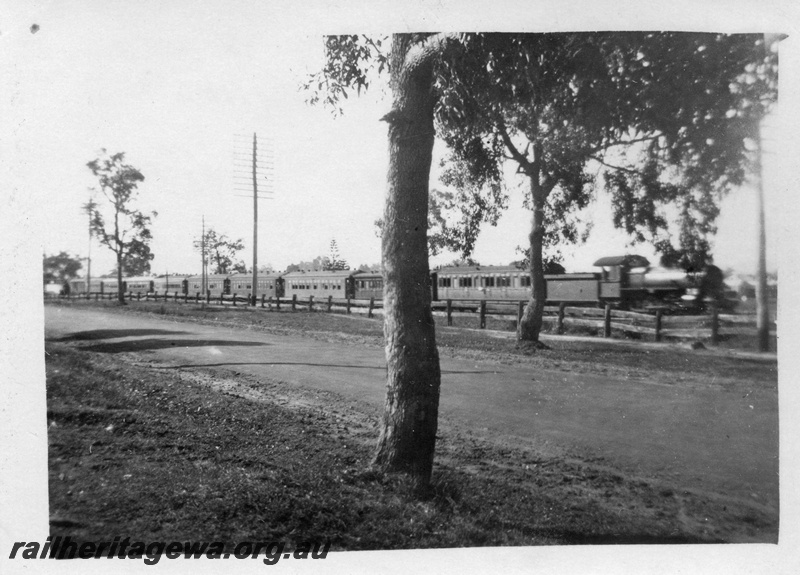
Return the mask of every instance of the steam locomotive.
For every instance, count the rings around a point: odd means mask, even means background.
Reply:
[[[637,254],[602,258],[593,263],[600,272],[545,275],[547,304],[563,303],[574,305],[611,305],[621,309],[640,310],[665,309],[669,311],[702,311],[710,301],[724,302],[725,287],[721,270],[713,265],[699,272],[652,267],[647,259]],[[530,298],[531,280],[529,271],[512,266],[451,266],[435,270],[429,275],[432,300],[505,300],[522,301]],[[355,270],[335,271],[299,271],[258,276],[257,295],[307,299],[311,294],[317,299],[332,297],[339,299],[381,299],[383,294],[382,274]],[[134,294],[165,293],[194,296],[202,293],[202,276],[172,275],[158,278],[132,277],[123,279],[123,291]],[[211,274],[206,277],[207,293],[213,298],[235,294],[246,296],[252,293],[252,274]],[[70,292],[75,293],[116,293],[119,286],[114,278],[93,279],[87,289],[85,280],[79,279],[70,282]]]
[[[702,311],[711,300],[720,303],[724,300],[725,287],[721,270],[715,266],[708,266],[704,271],[688,272],[683,270],[652,267],[647,259],[637,254],[601,258],[593,264],[601,270],[594,273],[545,274],[547,304],[594,305],[611,305],[619,309],[639,310],[664,309],[674,311]],[[530,296],[531,280],[529,271],[510,266],[458,266],[439,269],[432,274],[433,299],[525,300]]]

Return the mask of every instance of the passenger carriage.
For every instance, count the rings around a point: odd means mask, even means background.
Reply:
[[[98,293],[103,295],[108,294],[118,293],[118,282],[116,278],[99,278],[90,280],[90,293],[96,294]]]
[[[256,280],[257,284],[256,294],[258,298],[262,296],[271,297],[283,297],[283,280],[281,274],[271,273],[265,274],[257,274]],[[231,292],[241,296],[245,296],[253,293],[252,273],[248,274],[237,273],[230,276],[230,288]]]
[[[144,295],[153,293],[154,289],[154,278],[147,276],[140,276],[138,277],[133,277],[125,278],[123,282],[124,284],[124,292],[132,294],[140,294]]]
[[[530,295],[530,274],[525,270],[512,266],[455,266],[438,269],[431,274],[432,294],[434,300],[461,299],[527,299]]]
[[[361,272],[353,276],[355,299],[368,299],[373,298],[378,299],[382,299],[383,295],[383,287],[384,283],[382,274],[377,272]]]
[[[335,271],[297,271],[284,274],[283,278],[285,297],[290,298],[296,295],[298,299],[308,299],[312,294],[316,300],[331,297],[339,299],[344,299],[348,298],[355,299],[356,295],[353,276],[361,272],[349,270],[337,270]]]
[[[221,295],[231,295],[231,282],[229,274],[209,274],[205,276],[207,291],[211,298],[217,298]],[[200,292],[201,297],[204,297],[202,285],[203,279],[203,275],[196,275],[187,277],[187,285],[188,293],[193,296]]]
[[[85,278],[77,278],[68,281],[71,295],[84,294],[87,292],[87,284]]]
[[[156,294],[161,295],[166,292],[170,295],[177,293],[180,295],[184,295],[188,293],[188,280],[189,276],[173,274],[155,278],[153,281],[153,289]]]

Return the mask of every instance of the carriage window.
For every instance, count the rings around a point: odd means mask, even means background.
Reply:
[[[459,287],[472,287],[472,279],[471,277],[467,277],[465,278],[461,278],[459,283]]]
[[[483,280],[483,286],[486,287],[494,287],[495,283],[495,278],[493,277],[484,277]]]
[[[439,280],[439,287],[452,287],[452,278],[448,277],[440,277]]]
[[[505,276],[503,277],[498,277],[497,280],[497,286],[500,287],[510,287],[511,283],[510,282],[510,277]]]
[[[530,276],[523,276],[520,278],[522,287],[530,287],[531,285],[531,280]]]

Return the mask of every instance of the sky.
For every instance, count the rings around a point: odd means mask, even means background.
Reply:
[[[152,226],[153,273],[199,273],[201,258],[193,247],[203,224],[244,243],[241,259],[252,264],[253,226],[252,201],[236,190],[234,154],[248,149],[256,132],[263,155],[274,164],[274,176],[268,183],[270,199],[259,201],[258,249],[259,265],[270,264],[280,271],[290,264],[330,253],[330,240],[336,239],[341,256],[353,266],[380,262],[380,242],[373,222],[382,216],[387,164],[386,125],[378,119],[390,109],[386,90],[376,85],[364,96],[346,101],[344,115],[336,118],[328,108],[308,105],[300,84],[322,65],[322,33],[337,31],[336,16],[320,2],[307,4],[304,12],[273,9],[270,4],[236,4],[234,9],[221,9],[221,2],[142,2],[18,3],[0,35],[5,41],[11,123],[11,174],[20,205],[29,209],[25,226],[46,255],[65,251],[84,258],[91,254],[94,275],[111,272],[115,262],[112,251],[88,237],[88,221],[82,210],[97,182],[85,165],[103,150],[125,153],[126,161],[145,174],[136,203],[141,210],[158,212]],[[756,209],[754,189],[747,187],[734,191],[723,204],[714,254],[717,265],[751,273],[755,268]],[[484,264],[505,264],[519,257],[515,247],[525,244],[531,215],[522,206],[522,195],[511,183],[509,207],[495,228],[485,227],[473,257]],[[589,208],[594,228],[588,244],[565,250],[567,271],[590,271],[592,262],[603,256],[633,252],[657,259],[647,245],[630,246],[627,238],[611,226],[607,199],[601,198]],[[766,180],[769,268],[776,269],[781,206],[780,193],[790,185],[780,170],[781,130],[769,129]],[[432,266],[451,261],[457,254],[446,253],[432,260]],[[768,120],[771,125],[781,127],[780,117]]]

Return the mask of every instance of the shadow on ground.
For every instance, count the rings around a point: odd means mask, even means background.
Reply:
[[[100,330],[94,330],[77,332],[70,335],[52,341],[64,342],[73,341],[88,341],[130,337],[162,335],[175,335],[189,333],[185,331],[181,331],[157,329],[102,329]]]
[[[211,347],[254,346],[267,346],[272,344],[258,342],[226,340],[179,340],[157,339],[143,339],[108,343],[101,343],[93,345],[81,346],[80,350],[104,353],[112,353],[133,352],[150,351],[174,348]]]
[[[284,362],[266,361],[264,362],[233,362],[213,363],[191,364],[184,364],[167,367],[163,369],[183,369],[196,368],[219,367],[251,365],[256,366],[302,366],[311,367],[334,368],[360,369],[386,371],[386,365],[364,365],[342,364],[322,363],[300,362]],[[459,374],[496,374],[496,371],[454,371],[442,370],[442,375]]]

